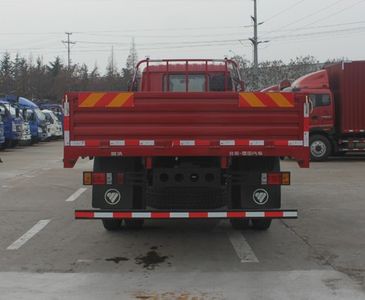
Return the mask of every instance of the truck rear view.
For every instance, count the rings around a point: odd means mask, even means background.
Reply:
[[[288,93],[247,93],[242,91],[243,87],[236,64],[229,60],[147,60],[139,62],[130,92],[75,92],[66,94],[64,102],[64,165],[69,168],[74,166],[79,157],[94,157],[94,169],[83,173],[83,184],[92,186],[92,209],[75,211],[76,219],[101,219],[106,230],[118,230],[123,223],[127,227],[141,227],[145,219],[194,219],[216,218],[229,219],[235,228],[253,227],[257,229],[267,229],[274,218],[297,218],[297,211],[292,209],[281,209],[281,185],[290,185],[290,172],[281,172],[279,157],[289,156],[298,161],[301,167],[309,167],[308,128],[308,105],[303,95]]]

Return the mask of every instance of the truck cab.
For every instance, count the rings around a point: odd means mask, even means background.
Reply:
[[[3,116],[4,130],[5,142],[2,147],[5,148],[14,147],[18,144],[21,139],[23,127],[23,121],[20,116],[20,112],[18,108],[14,106],[6,100],[0,100],[0,107],[4,112]]]
[[[0,106],[0,149],[2,148],[4,143],[5,143],[4,128],[3,117],[5,114],[5,109]]]
[[[31,137],[33,143],[45,140],[50,136],[49,132],[48,123],[44,114],[35,103],[23,97],[18,97],[18,104],[21,108],[25,109],[25,114],[29,122],[30,127]]]

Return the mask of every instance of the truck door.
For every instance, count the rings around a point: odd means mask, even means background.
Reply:
[[[330,130],[334,127],[333,112],[333,107],[330,94],[309,94],[309,99],[311,108],[310,121],[310,125],[311,129],[316,128],[320,128],[326,130]]]

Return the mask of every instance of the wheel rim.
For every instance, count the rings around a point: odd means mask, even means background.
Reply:
[[[322,141],[318,140],[317,141],[313,141],[311,145],[311,153],[314,157],[319,158],[324,156],[327,150],[326,144]]]

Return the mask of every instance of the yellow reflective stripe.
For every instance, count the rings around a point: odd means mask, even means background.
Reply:
[[[255,107],[266,107],[266,105],[253,93],[242,93],[241,96],[250,106]]]
[[[95,106],[95,104],[106,94],[104,93],[92,93],[78,106],[81,107],[91,107]]]
[[[128,100],[132,95],[133,97],[133,93],[120,93],[105,107],[122,107]]]
[[[270,97],[277,105],[277,106],[282,107],[293,107],[293,103],[290,102],[283,94],[279,93],[267,93]]]

